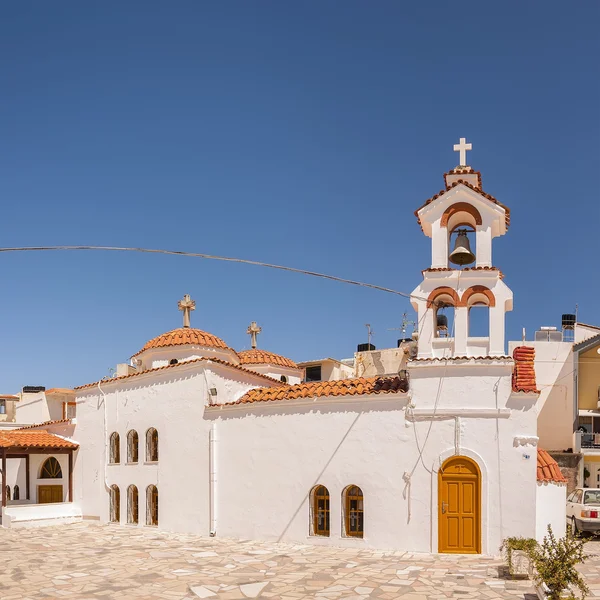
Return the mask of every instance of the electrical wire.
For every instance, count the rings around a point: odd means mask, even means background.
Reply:
[[[298,273],[357,286],[369,288],[397,295],[411,299],[427,300],[427,298],[381,286],[326,274],[313,271],[247,259],[181,251],[135,247],[95,246],[87,245],[49,246],[15,247],[0,248],[0,252],[55,251],[77,251],[88,250],[134,252],[171,255],[191,257],[245,264]]]

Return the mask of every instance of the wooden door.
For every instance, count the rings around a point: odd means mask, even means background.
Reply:
[[[63,502],[63,485],[42,485],[38,487],[38,503],[52,503]]]
[[[481,553],[481,480],[479,468],[475,462],[466,457],[458,456],[447,460],[443,465],[438,474],[438,539],[439,553]]]

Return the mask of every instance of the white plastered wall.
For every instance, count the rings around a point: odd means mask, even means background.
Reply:
[[[437,471],[442,461],[456,452],[459,438],[458,452],[476,459],[482,472],[482,552],[496,554],[503,538],[512,535],[535,536],[535,449],[515,445],[515,438],[535,436],[535,415],[532,405],[524,406],[519,399],[509,419],[463,417],[431,421],[409,422],[404,418],[408,398],[402,394],[352,399],[327,398],[308,402],[282,402],[208,410],[205,417],[216,420],[219,440],[218,486],[219,508],[217,535],[344,546],[388,548],[437,553]],[[438,405],[455,408],[458,415],[463,407],[491,409],[510,406],[510,363],[500,368],[483,369],[480,376],[446,373]],[[365,496],[365,537],[361,540],[343,537],[341,500],[343,488],[351,484],[360,486]],[[331,536],[327,538],[309,536],[309,493],[316,484],[326,485],[331,495]],[[417,407],[434,407],[441,371],[411,378],[412,400]],[[409,488],[402,476],[412,472]],[[420,458],[414,435],[424,450]]]
[[[576,412],[574,404],[574,371],[572,343],[568,342],[541,342],[527,341],[525,342],[509,342],[509,352],[512,356],[515,347],[524,346],[535,348],[535,370],[537,386],[540,391],[539,399],[536,404],[536,411],[538,415],[538,426],[539,446],[545,450],[556,451],[564,451],[573,446],[573,435]]]
[[[537,509],[536,522],[536,539],[541,542],[547,533],[548,524],[552,527],[553,534],[557,537],[563,537],[566,533],[566,501],[567,489],[566,484],[548,483],[538,482],[536,490],[536,505]]]

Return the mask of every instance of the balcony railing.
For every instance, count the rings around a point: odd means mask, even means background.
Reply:
[[[573,450],[576,452],[582,449],[596,449],[600,450],[600,433],[589,433],[578,431],[574,432],[574,445]]]

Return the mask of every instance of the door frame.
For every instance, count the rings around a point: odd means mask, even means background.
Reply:
[[[457,454],[455,447],[451,447],[440,454],[431,477],[431,537],[430,548],[432,553],[440,553],[440,493],[440,487],[438,471],[447,460],[457,456],[461,456],[469,459],[475,463],[479,470],[480,483],[480,554],[487,554],[489,551],[489,542],[488,537],[489,533],[488,496],[488,475],[485,462],[479,454],[469,449],[464,448],[460,448],[460,454]]]

